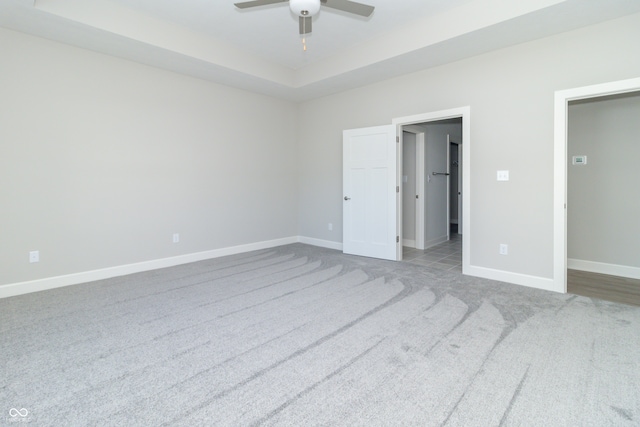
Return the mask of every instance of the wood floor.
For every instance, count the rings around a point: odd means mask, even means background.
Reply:
[[[601,274],[569,269],[567,272],[567,289],[568,293],[626,304],[640,306],[640,280]]]

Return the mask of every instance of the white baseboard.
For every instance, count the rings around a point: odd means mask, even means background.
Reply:
[[[550,291],[562,293],[567,292],[563,289],[558,289],[558,285],[553,279],[510,272],[483,267],[471,266],[463,266],[463,274],[478,277],[524,286]]]
[[[342,251],[343,249],[343,244],[339,242],[330,241],[319,239],[302,236],[298,236],[297,242],[307,244],[314,246],[322,247]]]
[[[297,242],[342,251],[343,243],[301,236],[293,236],[285,238],[247,244],[184,255],[107,268],[41,279],[10,284],[0,286],[0,298],[4,298],[14,296],[100,280],[194,262],[290,244]],[[553,280],[539,277],[474,266],[463,266],[463,274],[495,280],[557,292],[565,292],[564,289],[558,289]],[[603,274],[613,274],[625,277],[640,278],[640,269],[632,267],[614,266],[615,267],[623,267],[627,275],[633,273],[637,276],[630,276],[622,274],[619,268],[613,273],[608,270]],[[442,240],[435,239],[429,242],[433,245],[446,241],[446,237]],[[574,260],[569,260],[569,268],[578,268],[572,267]]]
[[[640,279],[640,268],[636,267],[612,264],[590,261],[575,259],[567,259],[567,268],[577,270],[622,277],[636,279]]]
[[[415,240],[407,239],[403,239],[403,245],[404,247],[415,248],[416,246],[416,242]]]
[[[0,286],[0,298],[4,298],[34,292],[95,281],[136,273],[163,268],[231,255],[295,243],[300,240],[296,235],[291,237],[259,242],[212,250],[172,257],[101,269],[17,283]]]

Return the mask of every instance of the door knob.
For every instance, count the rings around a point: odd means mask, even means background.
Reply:
[[[351,200],[351,198],[347,196],[345,196],[344,199],[346,201]]]

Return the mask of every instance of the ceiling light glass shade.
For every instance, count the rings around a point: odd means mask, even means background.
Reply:
[[[315,15],[319,11],[320,7],[320,0],[289,0],[291,11],[296,15],[305,17]]]

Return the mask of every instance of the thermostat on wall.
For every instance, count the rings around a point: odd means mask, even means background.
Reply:
[[[572,157],[572,164],[575,165],[586,165],[587,163],[587,156],[585,155],[578,155]]]

